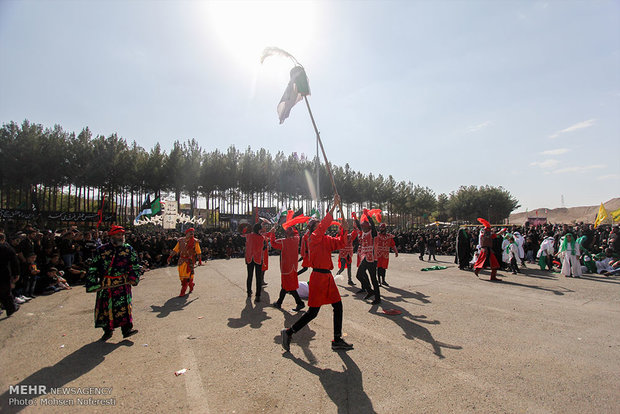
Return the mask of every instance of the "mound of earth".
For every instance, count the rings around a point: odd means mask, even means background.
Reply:
[[[524,224],[528,218],[542,218],[546,217],[549,223],[564,223],[568,224],[581,222],[588,223],[594,223],[599,209],[599,205],[594,206],[587,206],[567,208],[560,208],[552,209],[540,208],[526,212],[511,214],[509,218],[511,224]],[[608,213],[620,208],[620,197],[611,199],[603,204]],[[604,223],[612,223],[609,217]]]

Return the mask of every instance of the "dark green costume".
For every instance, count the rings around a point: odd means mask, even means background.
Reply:
[[[132,247],[126,243],[117,247],[109,243],[98,249],[87,276],[86,285],[86,292],[96,292],[95,317],[95,328],[102,328],[106,331],[110,331],[120,326],[125,333],[132,329],[132,296],[131,287],[137,285],[139,281],[140,269],[138,258],[136,253]]]

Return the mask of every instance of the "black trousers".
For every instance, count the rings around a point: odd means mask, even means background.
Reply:
[[[548,271],[552,271],[553,269],[553,257],[549,255],[547,255],[546,258],[546,262],[548,269]]]
[[[7,313],[8,316],[15,312],[16,309],[14,299],[11,292],[11,284],[8,276],[5,281],[4,277],[0,281],[0,302]]]
[[[342,258],[341,260],[340,258],[340,263],[339,270],[341,270],[342,271],[346,266],[347,268],[347,272],[348,278],[350,281],[352,276],[351,271],[351,265],[347,266],[347,260],[346,258]]]
[[[246,282],[247,294],[250,295],[252,294],[252,287],[253,273],[256,273],[256,297],[260,297],[261,293],[263,278],[262,265],[254,262],[249,262],[251,263],[246,264],[247,268],[247,280]]]
[[[385,282],[386,270],[387,269],[383,268],[378,267],[377,270],[378,277],[379,281],[381,281]]]
[[[365,259],[361,261],[360,265],[357,270],[356,278],[360,281],[362,288],[366,290],[367,292],[375,295],[375,300],[380,299],[380,295],[379,286],[377,278],[376,266],[376,262],[367,262]],[[370,287],[372,282],[372,288]],[[369,280],[369,275],[370,277],[370,283]]]
[[[518,266],[516,258],[512,257],[510,261],[510,270],[513,272],[518,273]]]
[[[295,300],[297,305],[304,305],[304,303],[301,299],[297,291],[295,290],[291,291],[287,291],[284,289],[282,287],[279,295],[279,299],[277,301],[278,304],[281,305],[287,293],[291,294]]]
[[[342,334],[342,330],[343,308],[342,303],[340,300],[339,302],[332,304],[333,310],[333,320],[334,338],[335,340],[341,338]],[[320,307],[310,307],[308,311],[291,327],[292,332],[294,333],[299,331],[318,315]]]
[[[131,323],[127,323],[129,324],[122,325],[121,328],[122,333],[125,334],[129,332],[133,329],[133,324]],[[106,332],[112,332],[113,330],[108,327],[104,327],[103,330]]]

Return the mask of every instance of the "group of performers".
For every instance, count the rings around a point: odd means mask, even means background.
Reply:
[[[96,292],[95,317],[95,328],[102,328],[104,332],[100,340],[105,341],[111,338],[115,328],[120,328],[125,339],[137,333],[138,329],[133,329],[132,308],[132,286],[137,286],[140,279],[140,266],[138,257],[134,249],[125,242],[125,229],[120,226],[114,226],[107,232],[111,241],[98,249],[88,272],[85,285],[87,292]],[[201,265],[201,251],[199,243],[194,237],[194,228],[186,229],[185,237],[180,238],[169,257],[168,263],[175,255],[179,255],[178,266],[178,272],[181,283],[181,291],[179,296],[185,296],[188,287],[190,294],[194,288],[194,268],[196,261]]]
[[[272,305],[280,309],[287,293],[293,296],[297,306],[292,310],[299,312],[307,306],[298,294],[299,285],[298,276],[308,268],[312,269],[308,286],[308,309],[293,326],[282,331],[283,347],[288,350],[291,339],[295,333],[317,316],[322,305],[331,304],[334,312],[334,335],[332,349],[351,349],[352,345],[346,343],[342,338],[342,319],[343,309],[340,295],[331,272],[334,267],[331,258],[332,251],[339,251],[340,274],[347,268],[349,285],[355,285],[351,273],[354,240],[359,239],[356,277],[362,288],[358,293],[366,293],[365,299],[373,299],[372,304],[381,304],[380,286],[388,286],[386,279],[390,249],[398,255],[393,235],[389,234],[383,222],[377,231],[373,216],[380,220],[380,211],[365,210],[360,220],[353,214],[355,229],[349,232],[347,220],[334,221],[332,213],[341,200],[336,195],[333,206],[322,220],[308,217],[303,220],[296,219],[284,224],[285,238],[275,239],[275,226],[266,233],[260,223],[253,225],[252,232],[243,235],[246,239],[247,294],[249,299],[255,292],[255,301],[259,303],[264,282],[264,273],[268,268],[268,254],[269,244],[280,251],[281,288],[278,300]],[[101,340],[105,341],[111,338],[115,328],[121,328],[124,339],[139,332],[133,328],[132,309],[132,287],[138,285],[140,278],[140,267],[138,257],[134,249],[125,242],[125,228],[114,225],[107,233],[111,241],[98,249],[87,276],[86,292],[96,292],[95,317],[95,327],[104,329]],[[194,237],[194,229],[190,227],[177,242],[168,259],[168,264],[174,256],[178,255],[178,273],[181,284],[180,297],[194,291],[194,270],[196,262],[202,265],[200,243]],[[341,227],[339,235],[335,237],[327,235],[328,228],[335,224]],[[301,238],[294,224],[307,222],[306,232]],[[302,269],[298,271],[299,266],[300,244]],[[256,279],[254,293],[251,286]]]
[[[519,261],[524,268],[525,266],[524,237],[518,232],[506,233],[507,229],[503,229],[496,233],[492,230],[489,222],[479,217],[479,220],[484,226],[479,233],[478,255],[474,265],[474,272],[478,276],[481,270],[490,267],[491,271],[490,281],[502,281],[496,277],[500,265],[493,251],[493,240],[503,237],[501,244],[503,262],[507,263],[513,274],[519,273]],[[554,255],[554,237],[548,237],[543,240],[537,255],[541,270],[547,269],[552,270],[555,256],[559,259],[560,273],[566,277],[574,277],[579,278],[583,275],[579,257],[582,253],[583,248],[580,240],[576,240],[571,233],[567,233],[560,240],[560,246],[556,255]],[[459,232],[457,239],[457,248],[459,252],[459,268],[464,269],[463,261],[460,256],[461,247],[459,242],[459,238],[466,240]],[[466,250],[463,245],[462,251]]]
[[[288,352],[292,336],[318,315],[321,306],[329,304],[333,306],[334,318],[334,338],[332,342],[332,349],[352,349],[351,345],[341,339],[343,306],[340,295],[331,272],[334,267],[331,258],[332,251],[339,251],[338,259],[340,267],[338,275],[347,270],[349,285],[355,285],[352,279],[352,271],[353,241],[359,240],[356,277],[363,288],[357,293],[366,293],[365,299],[373,298],[372,305],[381,303],[380,286],[387,286],[386,273],[389,263],[389,254],[391,249],[398,255],[393,235],[387,233],[387,227],[382,223],[377,231],[373,217],[380,221],[380,210],[364,210],[360,221],[353,214],[355,229],[349,232],[347,220],[334,221],[332,213],[341,200],[336,195],[333,206],[322,220],[311,217],[293,217],[292,213],[282,225],[285,231],[285,237],[276,239],[275,232],[277,224],[267,231],[260,222],[254,225],[251,233],[242,235],[246,238],[247,296],[251,298],[254,275],[256,279],[256,289],[255,302],[260,302],[268,245],[280,251],[280,259],[281,287],[278,300],[272,305],[280,310],[287,293],[295,299],[296,307],[292,310],[298,312],[306,307],[298,292],[300,286],[298,276],[310,268],[312,269],[308,285],[308,310],[290,328],[281,330],[282,345]],[[340,231],[337,237],[326,235],[329,227],[334,225],[340,226]],[[305,233],[301,237],[294,225],[307,222]]]

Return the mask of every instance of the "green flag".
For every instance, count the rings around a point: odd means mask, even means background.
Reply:
[[[155,215],[162,210],[161,209],[160,197],[157,197],[151,204],[151,211],[150,216],[154,216]]]
[[[281,125],[285,119],[289,117],[290,111],[295,104],[302,100],[303,96],[311,95],[307,76],[303,67],[299,66],[295,66],[290,72],[290,81],[277,107],[277,111]]]

